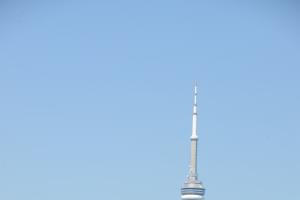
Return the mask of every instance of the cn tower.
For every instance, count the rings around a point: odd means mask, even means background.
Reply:
[[[182,200],[202,200],[204,199],[205,189],[201,182],[201,181],[198,180],[197,169],[197,144],[198,140],[197,129],[197,84],[195,84],[194,93],[194,102],[193,106],[192,123],[192,134],[190,140],[191,138],[191,152],[189,169],[189,173],[183,187],[181,189],[181,196]]]

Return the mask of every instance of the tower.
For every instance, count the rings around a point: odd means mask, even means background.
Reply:
[[[198,140],[197,129],[197,84],[195,84],[194,93],[194,102],[193,106],[192,123],[192,134],[190,140],[191,138],[191,153],[189,169],[189,173],[183,187],[181,189],[181,196],[182,200],[202,200],[204,199],[205,189],[201,182],[201,181],[198,180],[197,169],[197,144]]]

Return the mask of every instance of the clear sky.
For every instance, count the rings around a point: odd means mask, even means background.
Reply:
[[[39,1],[1,0],[0,8],[0,200],[135,200],[179,200],[181,187],[188,172],[189,152],[189,139],[191,132],[191,124],[193,85],[194,79],[199,81],[199,176],[207,188],[206,200],[247,200],[260,199],[265,200],[300,199],[299,187],[300,173],[300,77],[300,3],[292,0],[228,0],[155,0],[151,1],[131,0],[84,0]]]

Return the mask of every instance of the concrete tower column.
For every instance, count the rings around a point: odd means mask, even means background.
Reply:
[[[181,189],[181,196],[182,200],[202,200],[204,199],[205,189],[202,184],[198,179],[197,174],[197,144],[198,140],[197,131],[197,84],[195,84],[194,93],[193,116],[192,114],[192,134],[190,140],[191,138],[191,150],[189,172],[188,176],[185,182],[183,187]]]
[[[197,178],[197,144],[198,140],[197,131],[197,84],[195,84],[194,93],[193,113],[192,116],[192,128],[191,145],[191,149],[190,168],[190,175],[189,173],[190,178],[194,179],[195,181]]]

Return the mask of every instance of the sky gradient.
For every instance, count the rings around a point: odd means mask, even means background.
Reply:
[[[300,199],[299,189],[300,169],[300,89],[300,25],[300,5],[296,1],[288,0],[236,1],[207,0],[101,1],[91,0],[33,1],[3,0],[0,4],[0,156],[0,200],[103,200],[131,200],[135,199],[152,200],[180,199],[180,189],[188,172],[189,152],[189,138],[191,134],[193,90],[193,84],[196,79],[199,85],[199,119],[198,123],[199,141],[199,176],[207,189],[206,200],[247,200],[260,199],[265,200]]]

